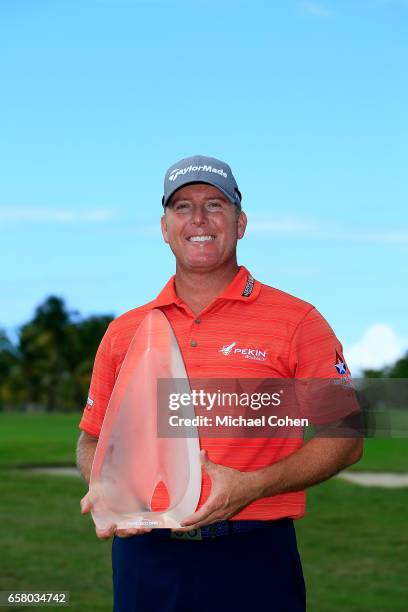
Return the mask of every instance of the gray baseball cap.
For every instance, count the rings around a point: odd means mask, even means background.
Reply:
[[[174,164],[167,170],[164,180],[164,194],[162,200],[163,208],[167,205],[170,198],[178,189],[187,185],[198,183],[205,183],[213,186],[220,190],[228,199],[240,209],[242,197],[229,165],[222,161],[214,158],[198,155],[185,158]]]

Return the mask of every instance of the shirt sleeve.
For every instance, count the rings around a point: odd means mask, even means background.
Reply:
[[[351,375],[343,356],[343,347],[324,317],[313,307],[306,314],[297,326],[291,342],[289,359],[292,376],[296,378],[340,378]]]
[[[105,414],[115,382],[115,375],[116,369],[112,357],[110,337],[110,326],[109,326],[101,342],[97,351],[94,363],[88,398],[83,413],[82,418],[79,425],[80,429],[93,436],[99,436]]]
[[[301,414],[315,424],[327,424],[339,421],[352,414],[360,411],[351,379],[351,375],[343,355],[343,347],[324,317],[313,307],[303,318],[296,329],[290,346],[290,366],[292,374],[295,379],[295,388]]]

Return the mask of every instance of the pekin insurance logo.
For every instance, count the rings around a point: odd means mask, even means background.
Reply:
[[[236,346],[237,342],[233,342],[229,345],[225,345],[218,351],[227,356],[232,355],[236,355],[241,356],[245,358],[260,361],[265,361],[267,356],[267,351],[263,351],[259,349],[255,348],[241,348]]]

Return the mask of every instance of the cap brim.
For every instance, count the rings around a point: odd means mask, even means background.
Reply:
[[[193,180],[183,184],[176,188],[169,194],[168,193],[167,197],[165,201],[163,195],[162,204],[165,209],[169,201],[178,190],[189,185],[196,184],[207,184],[213,186],[221,192],[227,197],[229,201],[235,205],[238,203],[221,187],[215,184],[210,181],[200,180]]]

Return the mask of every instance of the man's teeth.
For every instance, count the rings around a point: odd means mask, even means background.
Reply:
[[[188,238],[189,241],[200,242],[210,241],[215,239],[215,237],[213,236],[192,236]]]

